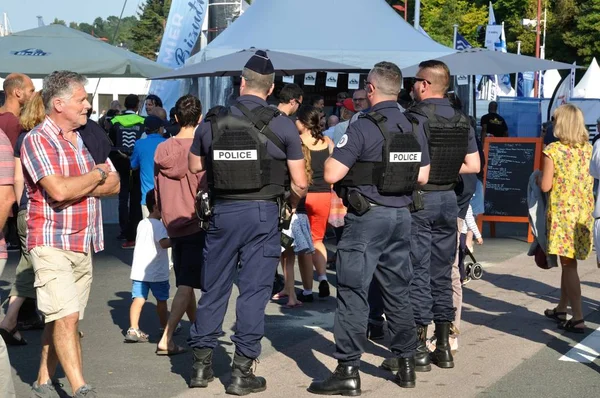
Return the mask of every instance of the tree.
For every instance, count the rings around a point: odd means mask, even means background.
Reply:
[[[56,24],[66,26],[66,22],[63,20],[59,20],[58,18],[54,18],[54,20],[50,23],[52,24]]]
[[[140,6],[138,13],[139,17],[139,21],[132,30],[131,35],[133,43],[131,48],[135,52],[150,59],[155,60],[158,52],[164,31],[171,3],[171,0],[147,0],[145,4]]]
[[[477,26],[482,25],[487,23],[487,9],[483,6],[477,6],[473,1],[461,0],[430,0],[422,4],[421,16],[421,25],[426,32],[436,41],[445,45],[452,47],[453,43],[453,25],[457,23],[459,32],[474,46],[476,46],[477,40]]]
[[[564,31],[562,37],[567,45],[575,49],[578,59],[588,64],[596,54],[600,54],[600,0],[580,0],[571,2],[564,1],[564,6],[570,8],[575,14],[573,20],[569,22],[572,27],[574,24],[574,29],[568,31]]]

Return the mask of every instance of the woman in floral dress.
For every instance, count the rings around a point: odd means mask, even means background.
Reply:
[[[554,135],[560,140],[550,144],[544,149],[543,172],[540,184],[542,191],[549,192],[547,216],[548,242],[548,253],[559,256],[562,267],[560,300],[556,308],[546,310],[544,315],[559,322],[559,328],[570,332],[583,333],[585,328],[582,310],[581,289],[577,268],[577,260],[584,260],[589,256],[592,247],[593,209],[593,179],[588,172],[592,153],[592,147],[589,142],[589,137],[581,110],[573,105],[567,104],[559,107],[554,114]],[[568,303],[571,307],[573,318],[566,320]]]

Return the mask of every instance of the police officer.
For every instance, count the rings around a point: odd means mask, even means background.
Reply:
[[[233,361],[231,382],[225,391],[229,394],[242,395],[266,390],[266,379],[253,375],[252,363],[259,357],[264,329],[264,311],[272,292],[273,279],[281,252],[280,243],[278,200],[284,193],[288,170],[291,183],[291,201],[296,202],[306,194],[307,184],[304,159],[298,131],[292,121],[266,102],[274,87],[274,68],[266,53],[259,50],[247,63],[242,73],[241,95],[232,107],[221,111],[219,115],[207,115],[207,119],[197,130],[189,157],[189,171],[196,172],[206,168],[214,206],[206,234],[202,275],[202,295],[198,304],[196,320],[191,328],[189,344],[195,352],[190,387],[205,387],[214,377],[212,369],[212,353],[222,332],[222,326],[236,271],[238,275],[239,296],[236,305],[236,327],[232,340],[236,347]]]
[[[121,232],[118,238],[125,239],[124,248],[133,248],[135,244],[135,237],[137,225],[142,218],[142,213],[140,205],[142,197],[139,171],[131,172],[130,160],[136,141],[140,139],[144,131],[144,118],[137,114],[140,101],[138,95],[130,94],[125,99],[125,110],[122,115],[114,116],[111,120],[112,125],[109,130],[109,137],[113,143],[110,158],[120,176],[119,209],[119,221]]]
[[[421,63],[415,78],[412,94],[417,103],[406,112],[415,116],[423,123],[427,135],[431,166],[428,183],[422,187],[424,209],[412,214],[412,245],[411,256],[413,268],[413,278],[410,293],[419,340],[415,361],[418,371],[430,371],[432,362],[441,368],[452,368],[454,364],[449,343],[451,324],[455,318],[451,272],[456,253],[457,235],[457,199],[454,189],[460,174],[479,173],[480,161],[475,136],[468,119],[460,110],[454,109],[446,96],[450,81],[449,69],[442,61],[430,60]],[[435,324],[436,349],[430,354],[426,345],[427,328],[433,319]],[[382,367],[394,370],[397,364],[394,360],[385,360]]]
[[[325,181],[335,183],[340,195],[349,206],[343,233],[337,248],[338,303],[334,328],[336,350],[334,357],[339,361],[335,372],[326,380],[313,382],[307,390],[312,393],[327,395],[360,395],[359,362],[367,340],[366,332],[369,307],[367,300],[368,290],[372,279],[377,280],[381,288],[392,336],[391,347],[401,366],[395,380],[402,387],[415,387],[414,356],[416,345],[415,325],[409,298],[409,285],[412,278],[410,260],[410,212],[408,208],[412,201],[411,193],[417,183],[423,184],[427,182],[429,171],[429,159],[424,133],[399,110],[396,100],[402,81],[401,71],[394,63],[380,61],[369,73],[365,88],[372,105],[371,111],[350,125],[325,164]]]

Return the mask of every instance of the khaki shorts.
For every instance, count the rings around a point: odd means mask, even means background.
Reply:
[[[74,313],[79,313],[79,320],[83,319],[85,308],[89,297],[92,280],[92,266],[91,253],[81,253],[45,246],[37,246],[30,251],[35,277],[34,285],[36,289],[38,310],[45,316],[45,322],[49,323]]]

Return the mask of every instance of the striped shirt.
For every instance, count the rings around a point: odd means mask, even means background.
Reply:
[[[79,176],[90,172],[95,166],[93,158],[77,133],[78,143],[76,147],[65,138],[60,128],[48,117],[25,136],[21,150],[21,160],[24,170],[26,187],[29,200],[27,211],[27,246],[28,250],[38,246],[48,246],[74,252],[89,253],[92,244],[95,252],[103,250],[103,231],[100,199],[95,197],[85,197],[76,203],[62,210],[54,209],[47,203],[53,201],[39,183],[42,178],[52,175],[61,175],[67,177]]]
[[[15,166],[13,154],[12,145],[6,134],[0,129],[0,185],[5,186],[14,186],[14,168]],[[7,259],[6,245],[2,229],[0,227],[0,259]],[[5,200],[5,198],[0,198],[0,200]]]

